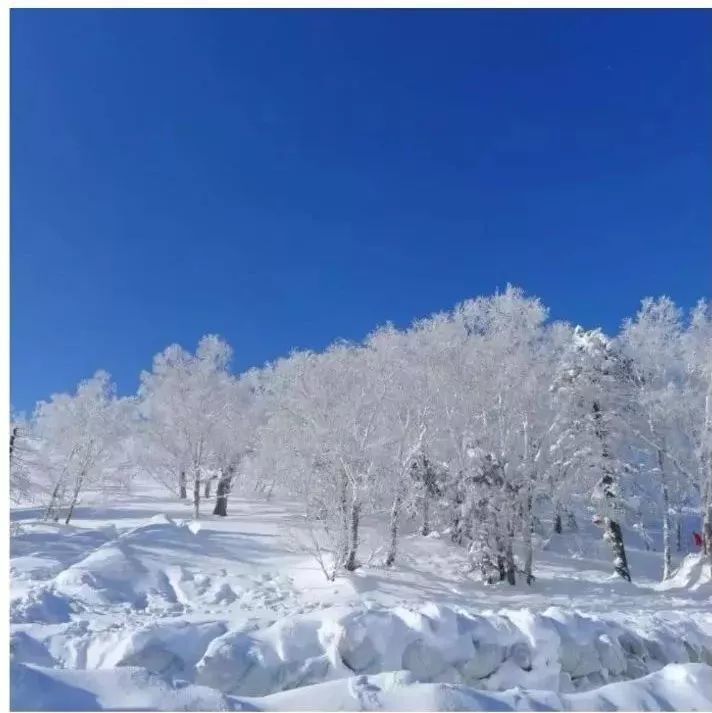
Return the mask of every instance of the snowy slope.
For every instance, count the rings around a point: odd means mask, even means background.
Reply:
[[[190,507],[148,486],[119,505],[81,505],[71,528],[40,522],[40,511],[22,507],[12,511],[11,596],[12,708],[89,710],[119,708],[215,710],[245,707],[257,709],[528,709],[712,709],[712,612],[708,576],[693,556],[686,559],[677,576],[663,587],[658,584],[660,554],[630,545],[633,585],[611,578],[607,552],[592,532],[541,542],[534,586],[486,588],[464,573],[464,552],[441,537],[405,536],[401,561],[391,570],[383,568],[377,547],[383,540],[375,527],[366,528],[365,555],[373,551],[371,562],[353,574],[328,583],[304,547],[303,521],[289,503],[232,498],[229,517],[190,522]]]

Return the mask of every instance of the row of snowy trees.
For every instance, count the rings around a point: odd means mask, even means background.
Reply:
[[[471,569],[488,582],[533,580],[535,534],[550,517],[555,532],[574,526],[573,510],[592,505],[612,552],[615,572],[630,580],[622,524],[659,519],[664,539],[664,577],[669,576],[675,518],[688,506],[702,509],[706,551],[712,555],[712,308],[704,301],[687,317],[668,299],[647,300],[616,338],[550,321],[543,304],[511,286],[503,293],[464,302],[452,311],[416,322],[409,329],[379,328],[361,344],[338,342],[321,353],[303,351],[237,377],[229,371],[231,349],[216,336],[204,337],[194,355],[175,345],[156,356],[135,397],[117,398],[106,373],[81,384],[74,396],[61,395],[39,405],[28,423],[14,423],[11,439],[12,488],[24,497],[43,488],[49,517],[56,517],[60,507],[67,523],[83,490],[126,484],[136,472],[146,472],[184,498],[191,494],[195,518],[216,481],[214,514],[226,515],[228,494],[236,482],[287,492],[302,503],[313,550],[328,578],[360,566],[362,521],[368,516],[387,523],[385,564],[395,564],[403,521],[417,517],[422,535],[438,528],[466,549]]]

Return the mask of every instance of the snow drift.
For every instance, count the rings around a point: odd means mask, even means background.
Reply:
[[[552,608],[539,615],[525,609],[482,616],[430,603],[416,609],[397,607],[336,608],[316,613],[286,617],[270,627],[253,631],[229,631],[213,640],[196,666],[196,681],[228,693],[252,696],[261,696],[323,681],[406,669],[420,682],[444,682],[470,685],[483,690],[500,691],[517,686],[564,691],[585,690],[611,682],[636,678],[657,670],[669,663],[712,662],[712,638],[690,625],[681,639],[679,628],[658,621],[649,639],[615,622]]]
[[[417,682],[408,672],[385,673],[372,676],[362,675],[258,698],[228,696],[204,686],[170,683],[165,679],[144,669],[128,668],[97,671],[74,671],[50,669],[25,664],[13,664],[11,670],[13,685],[11,693],[11,710],[18,711],[49,709],[82,711],[93,710],[200,710],[307,711],[315,709],[353,711],[375,710],[408,711],[412,710],[433,711],[538,710],[542,711],[631,710],[663,711],[672,710],[712,710],[712,668],[703,664],[669,665],[657,672],[634,681],[609,684],[591,692],[568,694],[548,691],[515,689],[499,693],[479,690],[462,685]]]

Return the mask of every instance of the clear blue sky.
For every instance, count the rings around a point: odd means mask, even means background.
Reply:
[[[297,347],[322,348],[336,337],[359,338],[387,319],[399,325],[512,282],[543,298],[555,317],[614,330],[644,295],[666,293],[687,307],[712,289],[712,13],[683,11],[51,11],[13,10],[11,20],[11,380],[13,406],[29,411],[36,400],[69,388],[101,367],[112,372],[122,393],[133,391],[154,353],[174,341],[191,348],[204,332],[220,332],[234,346],[236,369],[262,363]]]

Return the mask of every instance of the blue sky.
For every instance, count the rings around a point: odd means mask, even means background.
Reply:
[[[666,293],[686,307],[712,292],[712,13],[705,11],[164,11],[11,11],[11,395],[14,408],[30,410],[36,400],[70,388],[100,367],[112,372],[123,394],[134,390],[152,355],[173,341],[192,348],[202,333],[218,332],[234,346],[237,370],[261,363],[298,347],[322,348],[336,337],[359,338],[388,319],[399,325],[512,282],[543,298],[555,317],[614,330],[645,295]]]

